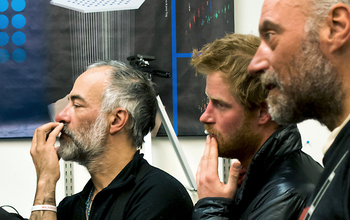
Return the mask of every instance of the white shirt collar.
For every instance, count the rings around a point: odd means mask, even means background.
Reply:
[[[343,128],[350,120],[350,113],[348,116],[340,126],[334,129],[331,133],[324,146],[323,147],[322,152],[323,150],[323,154],[325,154],[332,144],[339,133]]]

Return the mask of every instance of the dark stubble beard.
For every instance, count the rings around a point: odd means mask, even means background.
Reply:
[[[58,150],[58,156],[67,161],[72,161],[77,162],[92,171],[100,166],[101,161],[101,157],[104,153],[106,149],[107,131],[107,122],[105,117],[100,113],[93,124],[86,123],[81,125],[80,129],[74,130],[69,130],[68,125],[64,125],[61,136],[59,140],[60,142],[60,146]],[[65,135],[69,137],[61,137]]]
[[[262,141],[262,136],[256,132],[251,129],[250,119],[245,118],[241,126],[233,133],[228,134],[224,134],[220,133],[216,130],[209,124],[205,124],[205,130],[209,132],[212,135],[216,137],[218,145],[218,152],[220,157],[231,158],[236,158],[242,161],[253,156],[260,146]]]
[[[308,39],[304,39],[301,44],[300,52],[294,56],[288,67],[284,68],[282,71],[286,72],[288,78],[279,78],[280,75],[273,71],[268,71],[261,76],[262,83],[266,85],[271,84],[277,85],[278,94],[273,92],[268,96],[267,100],[269,104],[269,111],[273,120],[280,124],[298,123],[308,119],[314,119],[327,126],[332,131],[337,125],[336,118],[343,113],[343,102],[345,95],[341,81],[337,71],[326,57],[323,56],[318,40],[313,37],[309,36]]]

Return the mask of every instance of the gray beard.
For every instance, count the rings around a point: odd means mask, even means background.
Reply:
[[[271,83],[277,86],[279,90],[278,94],[269,95],[267,99],[269,106],[269,111],[273,120],[280,124],[298,123],[308,119],[314,119],[325,125],[332,131],[336,126],[336,118],[343,113],[343,102],[345,95],[342,83],[339,78],[337,70],[332,65],[328,59],[324,57],[320,48],[317,40],[302,40],[300,52],[294,56],[288,67],[283,70],[287,73],[288,77],[283,79],[279,78],[277,73],[273,71],[268,71],[261,76],[262,83],[266,85]],[[288,84],[283,82],[289,81]]]
[[[107,126],[107,122],[105,118],[100,114],[96,119],[94,124],[83,124],[77,131],[69,130],[65,124],[62,132],[66,137],[60,137],[60,146],[58,150],[58,156],[66,161],[72,161],[77,162],[82,165],[86,167],[90,171],[96,167],[100,167],[99,165],[101,162],[101,157],[104,153],[106,149],[106,144],[107,134],[108,134],[106,130]]]

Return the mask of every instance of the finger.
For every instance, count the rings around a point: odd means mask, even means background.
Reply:
[[[197,170],[196,175],[196,179],[197,187],[199,185],[199,181],[201,174],[201,169],[202,159],[201,157]]]
[[[37,129],[37,144],[42,145],[44,145],[46,142],[47,138],[47,134],[51,132],[56,127],[60,124],[56,122],[51,122],[42,126]]]
[[[53,129],[51,133],[49,135],[47,141],[48,143],[53,144],[55,143],[57,137],[62,129],[64,125],[63,123],[59,123],[59,125]]]
[[[206,143],[204,153],[201,160],[201,168],[204,170],[208,169],[207,168],[208,161],[210,152],[210,138],[209,134],[206,138]]]
[[[203,181],[200,179],[204,176],[206,174],[201,172],[206,172],[207,165],[208,159],[208,155],[210,150],[209,146],[210,147],[209,143],[210,141],[210,137],[208,134],[206,138],[206,143],[204,153],[202,157],[201,158],[199,165],[197,169],[196,178],[197,186],[198,186],[200,181]]]
[[[216,139],[213,137],[211,137],[211,141],[209,143],[209,147],[210,149],[208,158],[206,166],[206,171],[210,177],[215,179],[219,179],[218,168],[218,152]]]
[[[211,140],[209,144],[210,151],[209,152],[209,162],[212,167],[216,167],[217,170],[218,166],[218,146],[217,141],[215,137],[211,137]]]
[[[219,157],[218,156],[218,146],[217,141],[215,137],[211,137],[210,140],[211,140],[210,143],[210,156],[214,157],[215,158]]]
[[[232,193],[233,191],[233,196],[235,195],[237,188],[237,183],[238,181],[241,168],[241,162],[236,159],[234,159],[229,172],[229,176],[228,180],[227,185]]]
[[[32,143],[30,151],[31,156],[33,156],[33,155],[36,150],[36,148],[37,144],[36,146],[37,134],[37,130],[35,130],[34,133],[32,140]]]
[[[32,139],[32,143],[36,143],[37,139],[37,128],[34,132],[33,138]],[[32,145],[33,147],[33,144]]]
[[[204,152],[203,157],[204,159],[208,159],[210,151],[210,140],[211,142],[210,137],[208,134],[206,138],[206,143]]]

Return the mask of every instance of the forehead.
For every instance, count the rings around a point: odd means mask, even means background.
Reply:
[[[222,74],[221,71],[216,71],[218,72],[213,72],[207,75],[207,80],[206,78],[207,83],[206,85],[207,89],[210,88],[216,89],[227,90],[229,91],[229,86],[226,82],[225,84],[223,77],[222,79],[223,72]]]
[[[301,23],[305,23],[308,17],[311,5],[310,0],[265,0],[262,8],[260,21],[259,26],[263,26],[266,21],[269,21],[282,26],[292,28],[297,26]]]
[[[88,70],[79,76],[74,84],[73,88],[70,94],[72,96],[80,96],[85,100],[91,102],[100,102],[102,97],[103,96],[101,96],[105,89],[108,81],[108,76],[105,72],[111,67],[96,67]]]
[[[209,97],[213,99],[216,99],[228,102],[235,101],[236,101],[233,95],[232,95],[230,87],[228,83],[226,83],[222,77],[223,73],[219,71],[215,72],[214,72],[207,75],[206,92]]]

